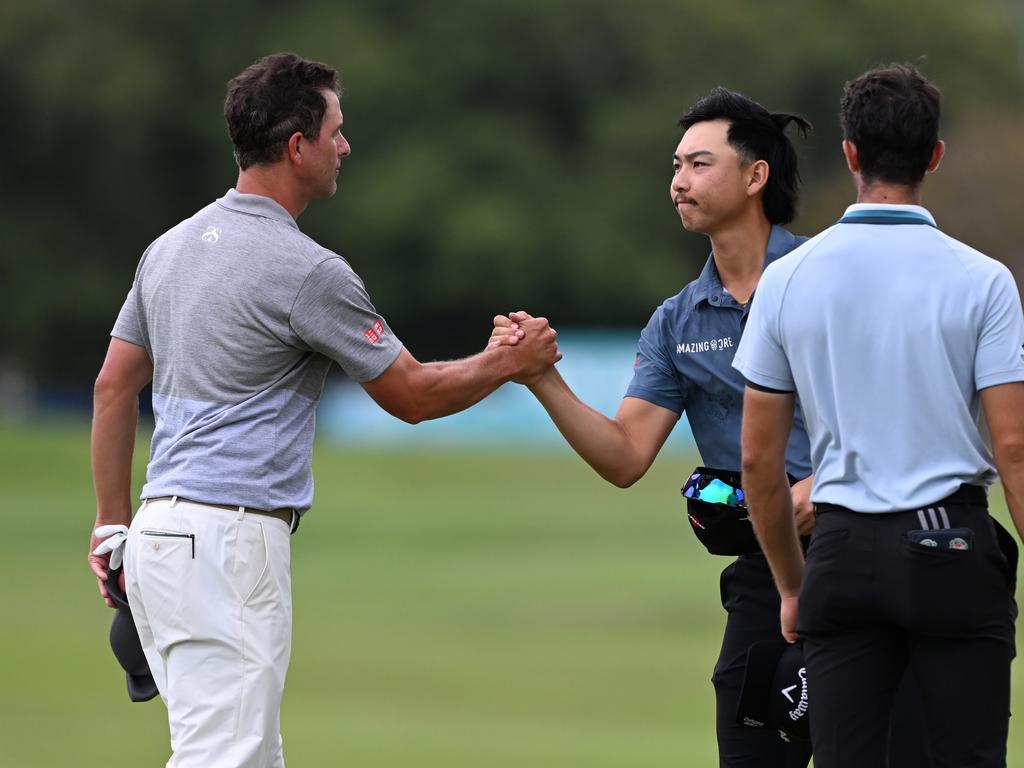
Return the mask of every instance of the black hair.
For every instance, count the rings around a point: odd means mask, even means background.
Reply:
[[[224,105],[224,114],[236,161],[242,171],[255,164],[273,164],[279,160],[291,136],[297,132],[310,139],[318,137],[327,106],[323,90],[340,91],[336,70],[326,65],[305,59],[293,53],[278,53],[260,59],[248,67],[229,82]]]
[[[802,137],[806,137],[813,126],[801,116],[788,113],[772,113],[756,102],[741,94],[719,86],[697,102],[679,119],[678,124],[684,132],[697,123],[718,120],[729,121],[727,139],[745,164],[763,159],[769,166],[769,175],[763,191],[762,201],[766,218],[773,224],[787,224],[795,218],[800,184],[796,152],[785,130],[790,123],[795,124]]]
[[[845,85],[841,105],[840,116],[844,137],[856,146],[862,179],[866,184],[875,181],[912,186],[918,185],[923,179],[937,142],[941,109],[941,94],[938,88],[927,80],[911,63],[895,63],[872,69]]]

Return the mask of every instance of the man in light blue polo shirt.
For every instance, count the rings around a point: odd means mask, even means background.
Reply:
[[[870,71],[847,85],[842,103],[843,150],[857,185],[857,201],[836,224],[765,270],[734,364],[747,380],[743,432],[743,474],[754,523],[782,597],[781,622],[786,639],[803,638],[811,706],[811,730],[817,768],[882,766],[890,709],[899,679],[908,668],[921,688],[935,766],[1005,766],[1011,660],[1014,653],[1016,543],[988,514],[985,488],[1001,475],[1016,530],[1024,531],[1024,318],[1014,280],[1006,267],[942,233],[920,201],[923,176],[937,168],[945,148],[938,138],[940,95],[912,65],[894,65]],[[810,434],[815,481],[812,497],[819,515],[805,563],[797,538],[783,470],[796,393]],[[984,410],[992,446],[978,428]]]

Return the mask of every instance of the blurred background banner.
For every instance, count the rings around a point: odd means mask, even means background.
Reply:
[[[879,63],[912,60],[943,89],[946,156],[924,192],[941,228],[1023,273],[1020,179],[1024,177],[1024,4],[1017,0],[952,3],[929,0],[633,0],[303,0],[179,0],[175,2],[0,2],[0,138],[6,151],[0,164],[0,502],[6,526],[0,592],[6,608],[0,639],[0,768],[164,764],[169,752],[162,704],[131,705],[106,639],[110,618],[84,561],[93,513],[88,426],[92,384],[140,256],[152,240],[232,187],[237,174],[221,114],[226,82],[263,54],[289,50],[330,63],[341,72],[346,135],[352,144],[335,199],[313,203],[299,221],[304,232],[350,261],[396,334],[419,360],[458,358],[482,349],[495,314],[521,309],[550,318],[566,355],[559,367],[583,400],[613,414],[630,378],[639,333],[658,304],[697,276],[709,253],[706,238],[684,232],[668,195],[678,116],[716,84],[739,90],[773,110],[803,113],[816,127],[810,139],[796,140],[803,180],[803,200],[792,231],[812,235],[834,222],[855,194],[840,152],[839,101],[844,81]],[[381,413],[334,369],[319,414],[315,504],[294,541],[295,637],[282,723],[289,763],[297,766],[647,768],[715,765],[714,698],[709,680],[724,622],[717,585],[725,560],[708,555],[691,534],[678,491],[696,460],[684,418],[652,470],[628,491],[608,486],[567,448],[525,389],[510,384],[463,416],[409,427]],[[144,413],[132,485],[141,488],[151,425]],[[1013,718],[1009,765],[1024,767],[1024,732]],[[1024,695],[1024,676],[1015,665],[1013,697]],[[998,488],[992,509],[1007,522]]]
[[[470,409],[443,419],[409,425],[387,414],[374,403],[361,387],[351,381],[340,381],[328,386],[318,411],[317,428],[319,437],[339,448],[407,449],[413,447],[436,447],[522,451],[542,447],[561,453],[566,451],[564,440],[543,409],[525,387],[509,383]],[[638,334],[570,327],[559,332],[558,343],[564,357],[558,365],[560,373],[580,399],[606,415],[614,416],[632,378],[632,364],[637,352]],[[661,451],[692,454],[696,449],[687,421],[683,417]]]

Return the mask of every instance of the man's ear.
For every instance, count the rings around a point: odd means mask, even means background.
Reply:
[[[926,173],[931,173],[937,170],[945,154],[945,141],[939,140],[933,149],[931,158],[926,169]]]
[[[770,173],[770,168],[768,164],[765,160],[758,160],[751,164],[748,172],[749,176],[747,186],[747,192],[748,196],[753,196],[762,191],[768,180]]]
[[[860,172],[860,167],[858,151],[856,147],[851,141],[844,139],[842,143],[842,150],[850,171],[855,174]]]
[[[289,139],[286,150],[287,157],[293,164],[302,164],[302,142],[304,138],[302,132],[294,132]]]

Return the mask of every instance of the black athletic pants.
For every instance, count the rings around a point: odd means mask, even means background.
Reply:
[[[736,723],[736,713],[748,649],[754,642],[781,639],[779,616],[780,602],[766,559],[759,554],[742,556],[725,568],[721,576],[722,603],[727,612],[727,622],[720,656],[712,679],[716,693],[716,727],[721,768],[806,768],[811,755],[811,746],[805,742],[784,742],[776,730],[745,727]],[[890,765],[894,768],[930,768],[923,728],[922,707],[919,694],[909,677],[900,687],[892,717],[894,725],[889,749]],[[811,699],[812,716],[818,705]]]
[[[927,509],[883,514],[863,514],[835,507],[821,507],[810,545],[799,603],[798,632],[803,637],[816,768],[880,768],[886,765],[886,740],[896,688],[908,670],[919,688],[934,768],[1005,767],[1009,712],[1010,664],[1014,654],[1015,543],[1000,542],[980,488],[965,486],[961,491]],[[939,547],[913,541],[913,530],[933,530],[923,536],[943,544]],[[970,548],[949,548],[948,538],[961,538]],[[968,528],[970,534],[937,534],[935,530]],[[894,737],[900,724],[893,722]]]

